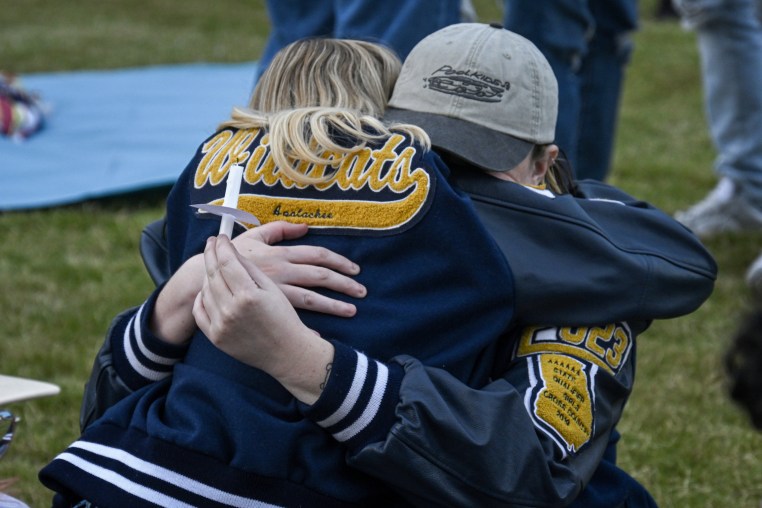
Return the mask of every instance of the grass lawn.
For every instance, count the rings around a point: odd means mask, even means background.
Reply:
[[[153,287],[138,254],[139,233],[143,225],[162,214],[166,189],[51,209],[0,215],[0,373],[50,380],[63,388],[60,396],[8,406],[23,418],[10,452],[0,463],[0,479],[16,477],[13,492],[34,507],[49,506],[50,493],[36,481],[37,471],[78,435],[78,413],[83,385],[111,318],[123,309],[140,303]],[[743,280],[744,270],[762,248],[761,235],[725,235],[707,243],[719,263],[720,273],[715,292],[699,311],[680,319],[656,322],[639,340],[638,382],[621,424],[620,463],[648,487],[662,507],[758,507],[762,496],[762,435],[752,430],[743,414],[726,397],[721,358],[729,338],[750,301]],[[264,44],[268,24],[263,0],[185,0],[81,0],[66,2],[51,0],[0,0],[0,68],[21,73],[115,68],[196,61],[230,62],[256,60]],[[625,86],[611,183],[671,213],[702,198],[716,181],[711,169],[714,155],[703,114],[698,58],[693,34],[681,30],[677,23],[653,20],[654,0],[642,3],[643,16]],[[499,2],[480,0],[474,2],[483,21],[499,20]]]

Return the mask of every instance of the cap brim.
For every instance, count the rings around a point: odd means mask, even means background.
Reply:
[[[60,389],[57,385],[45,382],[11,376],[0,375],[0,405],[42,397],[55,395],[60,393]]]
[[[535,144],[464,120],[443,115],[393,108],[388,108],[383,119],[388,122],[410,123],[423,128],[429,136],[435,148],[449,152],[483,169],[500,172],[511,170],[524,160],[531,151]]]

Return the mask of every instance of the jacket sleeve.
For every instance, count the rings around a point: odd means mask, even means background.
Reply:
[[[347,447],[348,464],[392,486],[417,506],[505,507],[510,506],[565,506],[577,497],[600,463],[632,387],[635,358],[634,337],[645,325],[634,331],[621,322],[603,327],[577,328],[528,328],[521,333],[515,353],[501,377],[481,389],[470,388],[441,369],[426,366],[411,357],[401,356],[384,365],[338,343],[336,360],[326,390],[315,405],[304,409],[306,416],[325,428]],[[372,373],[386,368],[389,374],[380,377]],[[597,354],[600,345],[609,353]],[[364,366],[376,363],[372,370]]]
[[[148,317],[153,308],[159,289],[157,289],[142,306],[129,309],[115,317],[110,326],[104,342],[95,359],[89,381],[86,383],[80,415],[80,429],[84,429],[120,400],[136,390],[170,375],[175,364],[184,357],[188,347],[169,344],[154,336],[148,326]]]
[[[136,307],[125,311],[114,318],[106,335],[106,339],[98,352],[94,361],[89,380],[86,382],[80,414],[80,430],[82,431],[105,412],[105,410],[132,392],[117,374],[113,366],[113,357],[111,349],[111,342],[108,338],[118,323],[127,316],[134,314]]]
[[[696,310],[712,292],[717,272],[715,261],[699,240],[686,228],[665,213],[606,184],[589,181],[579,182],[581,196],[564,195],[549,199],[510,182],[501,181],[477,171],[459,171],[457,175],[457,184],[469,194],[481,219],[506,256],[514,277],[517,318],[524,324],[549,323],[573,323],[584,325],[615,321],[663,319],[681,316]]]

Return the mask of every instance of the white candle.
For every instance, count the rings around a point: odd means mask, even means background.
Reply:
[[[233,208],[237,208],[243,171],[243,166],[236,163],[230,167],[227,179],[223,206]],[[232,238],[232,233],[234,222],[234,217],[229,214],[223,214],[220,226],[219,235],[226,234],[228,238]]]

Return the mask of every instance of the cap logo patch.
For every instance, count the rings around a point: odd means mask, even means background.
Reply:
[[[504,92],[510,89],[510,83],[487,75],[481,72],[468,70],[458,70],[449,65],[445,65],[432,73],[431,77],[424,78],[427,87],[432,90],[473,100],[484,102],[500,102]]]

